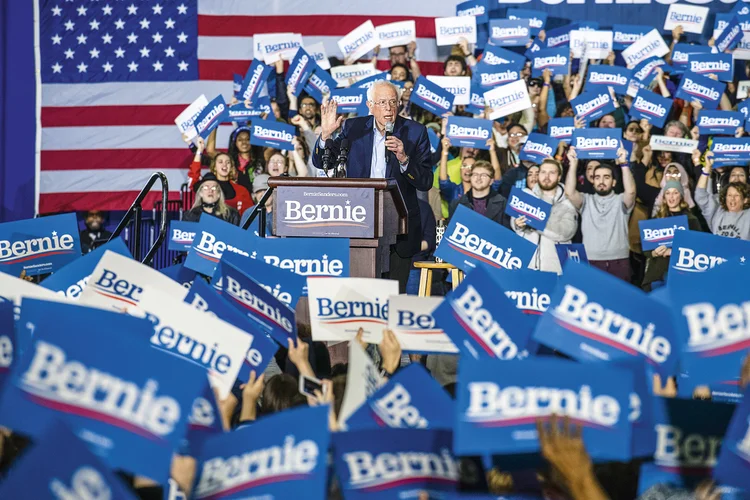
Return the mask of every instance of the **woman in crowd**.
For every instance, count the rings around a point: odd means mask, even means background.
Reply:
[[[706,153],[706,161],[695,191],[695,200],[702,212],[713,234],[734,238],[750,240],[750,190],[747,183],[731,182],[722,188],[719,194],[718,204],[713,196],[707,191],[708,182],[713,163],[713,153]]]
[[[238,174],[231,156],[226,153],[217,153],[211,161],[210,172],[215,176],[221,187],[226,204],[234,208],[242,215],[247,209],[253,205],[252,197],[246,188],[237,183]],[[201,177],[201,165],[202,155],[205,145],[202,138],[198,138],[196,154],[189,170],[188,176],[191,181],[191,184],[197,187]]]
[[[262,149],[251,146],[250,141],[251,130],[249,126],[242,126],[235,129],[230,136],[227,152],[236,168],[238,172],[237,183],[244,187],[248,192],[252,189],[252,182],[255,175],[263,172],[265,164],[262,153]],[[207,137],[205,154],[212,158],[219,153],[216,148],[216,135],[218,128]]]
[[[237,210],[226,204],[223,191],[217,177],[212,172],[204,176],[196,184],[196,193],[197,193],[193,207],[183,215],[183,220],[189,222],[199,222],[204,213],[214,216],[234,225],[238,225],[240,220],[239,214]]]

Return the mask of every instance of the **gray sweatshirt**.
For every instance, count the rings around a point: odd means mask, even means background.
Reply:
[[[730,212],[723,209],[715,198],[708,193],[706,189],[697,188],[695,192],[695,200],[702,212],[713,234],[733,238],[737,238],[745,240],[750,240],[750,209],[746,209],[739,212]]]

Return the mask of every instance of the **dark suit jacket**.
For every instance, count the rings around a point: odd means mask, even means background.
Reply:
[[[403,174],[394,154],[388,151],[386,155],[386,177],[396,180],[408,210],[408,234],[397,237],[396,252],[405,259],[411,257],[420,250],[423,232],[421,227],[420,212],[416,190],[427,191],[432,187],[433,181],[430,147],[426,127],[417,122],[397,116],[395,121],[393,134],[403,142],[405,152],[409,159],[408,166]],[[350,150],[348,160],[347,176],[351,178],[371,178],[372,151],[374,138],[374,117],[370,116],[350,118],[344,122],[341,133],[334,141],[332,159],[337,159],[341,142],[344,138],[348,138]],[[322,158],[324,150],[317,141],[313,156],[313,165],[322,169]]]
[[[510,221],[510,217],[505,213],[505,209],[507,201],[505,197],[494,191],[490,191],[487,203],[485,216],[504,226],[511,230]],[[463,205],[472,210],[474,210],[472,194],[471,190],[459,199],[453,201],[449,208],[449,218],[453,218],[452,217],[459,204]]]

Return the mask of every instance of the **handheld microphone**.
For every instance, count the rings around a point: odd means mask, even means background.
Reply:
[[[386,140],[393,135],[394,126],[394,122],[389,121],[385,123],[385,136]]]
[[[325,147],[324,152],[322,156],[322,166],[325,171],[329,171],[331,168],[330,164],[332,147],[333,143],[332,139],[325,140]]]
[[[349,141],[345,137],[341,142],[339,154],[336,168],[335,177],[346,177],[346,170],[349,151]]]

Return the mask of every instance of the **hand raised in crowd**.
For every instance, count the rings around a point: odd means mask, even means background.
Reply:
[[[491,152],[494,149],[495,145],[495,141],[493,136],[491,135],[490,135],[485,144]]]
[[[263,391],[265,379],[265,374],[262,374],[257,378],[255,370],[250,372],[249,381],[241,386],[242,394],[242,404],[240,416],[240,421],[255,420],[257,416],[257,403]]]
[[[693,99],[690,103],[690,105],[694,110],[699,111],[703,109],[703,106],[701,102],[696,99]]]
[[[653,151],[650,145],[647,145],[642,148],[642,164],[648,167],[650,166],[653,158]]]
[[[417,48],[417,44],[416,41],[412,41],[407,44],[407,53],[408,59],[412,59],[414,56]]]
[[[321,134],[321,138],[324,142],[331,137],[344,121],[344,115],[337,115],[337,102],[331,99],[325,99],[321,106],[321,126],[322,130]]]
[[[331,380],[325,379],[321,381],[323,387],[323,391],[316,389],[314,392],[315,398],[307,396],[308,406],[314,406],[329,405],[329,415],[328,422],[330,432],[338,432],[340,429],[337,419],[334,406],[334,397],[333,384]]]
[[[566,155],[569,162],[571,166],[577,165],[578,161],[578,158],[576,150],[574,146],[571,146],[568,150]]]
[[[643,135],[644,139],[649,138],[650,138],[652,127],[652,125],[650,121],[644,118],[642,118],[639,122],[640,127],[643,131]]]
[[[586,122],[585,118],[576,116],[575,118],[574,116],[574,127],[578,129],[585,128],[586,126]]]
[[[469,48],[469,44],[468,40],[464,37],[460,37],[457,45],[459,46],[462,51],[464,56],[467,57],[471,54],[471,52]]]
[[[540,30],[536,37],[542,42],[544,42],[546,38],[546,32],[544,29]]]
[[[525,216],[520,216],[514,219],[514,223],[519,229],[523,229],[526,228],[527,224],[527,220]]]
[[[190,496],[192,485],[194,481],[197,465],[195,458],[189,456],[177,455],[173,455],[170,471],[170,476],[177,484],[180,489],[188,497]]]
[[[240,102],[237,98],[236,96],[233,96],[230,101],[229,104],[230,107]]]
[[[397,370],[400,365],[402,349],[398,340],[392,330],[388,329],[384,329],[381,342],[378,346],[382,359],[382,363],[383,367],[387,373],[392,374]]]
[[[288,341],[288,358],[297,368],[300,374],[310,377],[316,377],[309,362],[309,345],[305,342],[299,339],[298,338],[295,345],[294,339],[289,338]]]
[[[735,138],[739,138],[743,137],[744,133],[744,127],[741,126],[737,128],[735,132]]]
[[[722,497],[722,492],[712,480],[706,479],[701,482],[696,488],[694,495],[695,500],[720,500]]]
[[[297,114],[290,119],[290,123],[298,127],[303,131],[307,131],[311,130],[309,123],[304,119],[301,115]]]
[[[19,276],[19,278],[28,282],[33,282],[33,278],[34,279],[32,276],[28,276],[25,269],[23,270],[22,270]]]
[[[692,161],[695,167],[700,165],[701,151],[695,148],[692,152]]]
[[[543,70],[542,77],[544,83],[549,85],[551,83],[552,79],[552,74],[549,68],[547,68]]]
[[[690,131],[691,139],[697,141],[700,139],[700,131],[698,127],[699,126],[693,126]]]
[[[618,165],[622,165],[629,164],[628,150],[624,147],[622,142],[620,142],[620,145],[617,151],[617,155],[616,162]]]
[[[615,62],[616,56],[614,51],[610,51],[605,60],[605,64],[613,66],[615,65]]]
[[[661,245],[657,247],[657,248],[653,250],[652,254],[655,256],[667,257],[671,255],[671,247],[668,247],[664,245]]]
[[[667,377],[666,381],[662,385],[662,380],[660,374],[654,374],[652,380],[653,394],[657,396],[665,397],[669,398],[673,398],[677,396],[677,391],[676,382],[674,377]]]
[[[201,155],[205,150],[205,142],[203,138],[199,136],[195,139],[196,151],[196,156]]]
[[[680,42],[679,41],[681,37],[684,33],[684,29],[682,25],[678,25],[673,28],[672,33],[672,39],[674,43]]]
[[[214,394],[218,409],[222,420],[222,424],[225,431],[229,431],[231,427],[231,418],[238,403],[237,398],[230,392],[224,400],[220,398],[218,390],[214,387]]]
[[[441,155],[446,156],[448,156],[449,152],[449,148],[451,147],[451,142],[449,138],[444,136],[441,140],[442,149],[441,154]]]

